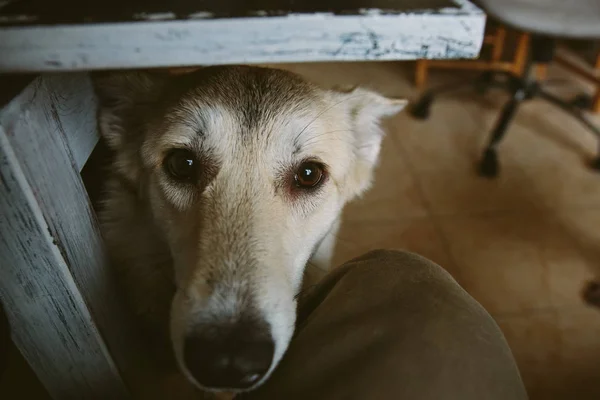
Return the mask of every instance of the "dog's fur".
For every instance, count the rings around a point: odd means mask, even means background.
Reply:
[[[401,100],[391,100],[364,89],[338,91],[321,89],[286,71],[242,66],[205,68],[182,76],[136,72],[101,73],[94,76],[94,83],[100,106],[99,117],[101,132],[115,155],[101,221],[110,256],[130,305],[145,327],[170,341],[180,368],[188,379],[195,383],[182,361],[182,337],[196,324],[207,326],[234,322],[248,315],[258,316],[266,321],[275,344],[275,353],[270,370],[255,386],[261,385],[283,356],[294,331],[296,307],[295,296],[300,291],[304,269],[310,257],[324,268],[330,259],[339,217],[344,204],[368,188],[383,136],[378,124],[382,118],[397,113],[406,103]],[[164,155],[172,148],[190,149],[202,163],[199,182],[183,186],[170,180],[162,167]],[[303,160],[317,160],[326,167],[324,183],[315,190],[305,191],[294,186],[294,171]]]

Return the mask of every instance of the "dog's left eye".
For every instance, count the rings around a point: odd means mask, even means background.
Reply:
[[[178,181],[194,181],[197,177],[197,162],[195,156],[191,151],[183,149],[174,149],[168,153],[163,162],[163,167],[169,176]]]
[[[308,161],[301,164],[297,170],[295,174],[295,181],[297,186],[301,188],[311,188],[315,187],[322,181],[324,174],[323,166],[315,162]]]

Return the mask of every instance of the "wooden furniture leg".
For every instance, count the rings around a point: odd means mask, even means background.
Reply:
[[[0,297],[9,320],[12,339],[50,394],[55,399],[130,399],[131,372],[139,367],[136,357],[137,349],[117,299],[108,269],[96,220],[79,173],[97,140],[95,99],[88,77],[82,74],[40,76],[0,111]]]
[[[597,81],[596,90],[593,98],[592,107],[592,111],[596,113],[600,113],[600,79],[599,77]],[[600,75],[600,51],[596,59],[595,66],[594,64],[594,69],[597,75]]]
[[[518,76],[522,76],[527,60],[529,51],[529,47],[530,35],[526,33],[519,33],[517,41],[513,64],[512,67],[512,73]]]
[[[493,63],[500,62],[501,60],[504,48],[504,44],[506,36],[506,30],[503,26],[499,26],[496,31],[492,43],[492,51],[491,60]]]
[[[424,87],[427,80],[428,64],[429,60],[417,60],[415,68],[415,84],[416,88],[420,90]]]

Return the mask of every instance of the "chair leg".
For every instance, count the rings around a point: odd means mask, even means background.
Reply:
[[[415,85],[420,91],[424,87],[427,80],[428,66],[429,60],[419,60],[416,62],[415,73]]]
[[[552,104],[562,109],[576,119],[590,131],[600,141],[600,128],[588,119],[582,109],[571,103],[565,101],[541,89],[540,88],[538,94],[543,98]],[[591,168],[600,171],[600,142],[597,157],[591,162]]]
[[[424,120],[428,118],[430,113],[430,108],[435,96],[465,88],[474,87],[479,91],[484,93],[488,86],[498,86],[493,79],[495,74],[501,74],[504,72],[485,71],[475,79],[471,78],[454,82],[431,89],[424,92],[417,101],[414,102],[409,108],[409,113],[415,118]]]
[[[418,100],[413,103],[409,108],[409,113],[415,118],[424,120],[428,118],[430,113],[430,108],[435,96],[443,93],[453,91],[458,89],[471,83],[470,81],[466,82],[462,81],[458,81],[460,82],[455,82],[432,89],[426,91],[420,96]]]
[[[497,158],[496,149],[503,137],[504,137],[509,124],[514,117],[522,101],[527,98],[527,90],[524,86],[515,89],[508,103],[504,106],[493,130],[489,141],[479,165],[479,171],[482,176],[490,178],[493,178],[497,176],[499,171],[499,163]]]
[[[593,97],[592,111],[595,113],[600,113],[600,83],[596,85],[595,90],[594,99]],[[594,68],[596,72],[600,72],[600,50],[597,56]]]
[[[598,88],[597,88],[593,99],[592,106],[592,111],[595,113],[600,113],[600,87]]]

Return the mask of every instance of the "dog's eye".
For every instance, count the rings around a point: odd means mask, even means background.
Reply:
[[[318,185],[322,181],[324,173],[323,170],[323,166],[315,162],[308,161],[301,164],[297,170],[295,174],[295,182],[298,187],[303,188],[312,188]]]
[[[174,179],[181,181],[192,181],[196,179],[197,163],[194,155],[191,151],[183,149],[175,149],[170,151],[164,159],[163,166],[166,172]]]

